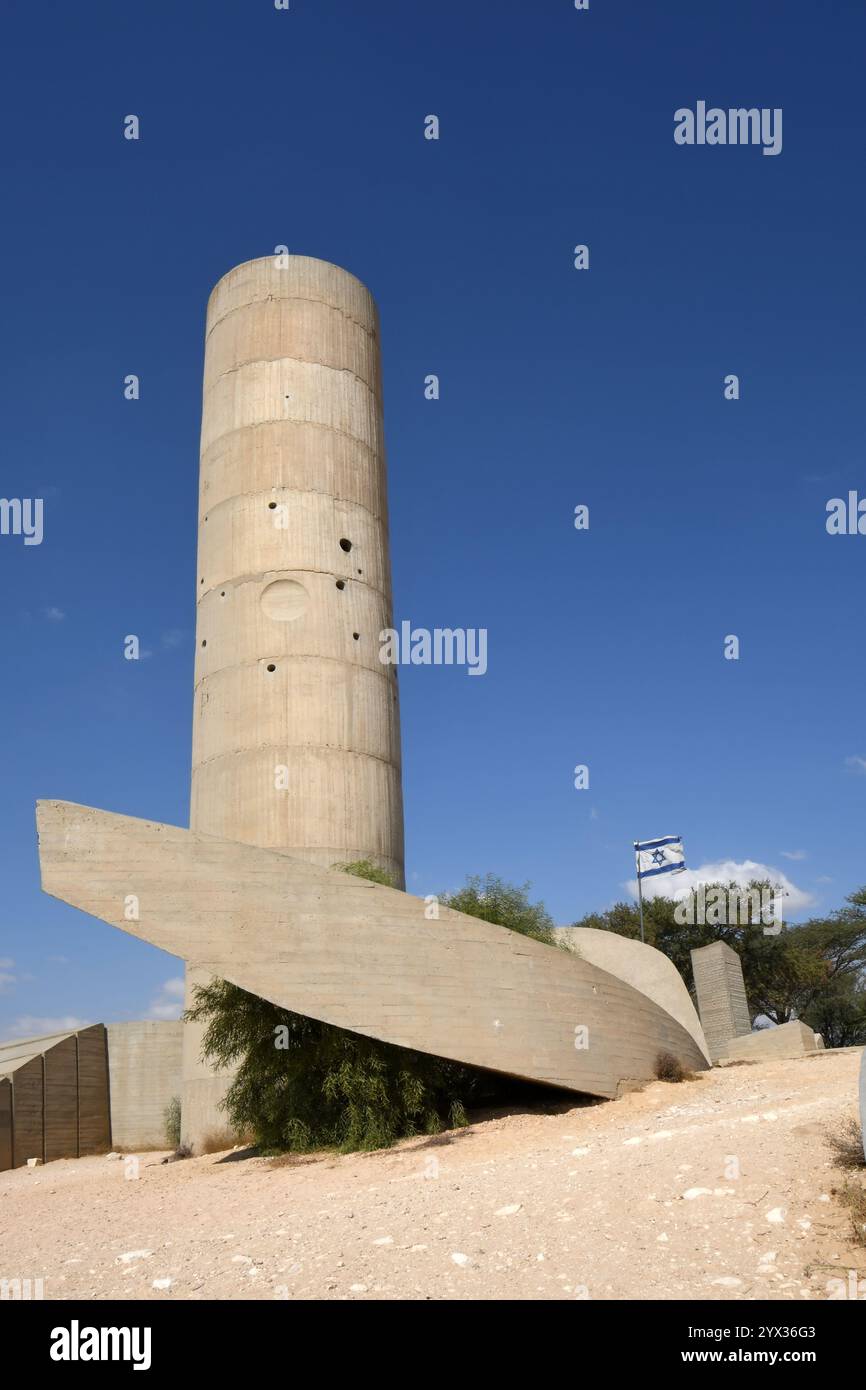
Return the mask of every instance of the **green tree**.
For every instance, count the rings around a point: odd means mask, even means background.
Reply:
[[[822,1033],[829,1046],[866,1042],[866,1021],[863,1016],[866,963],[866,888],[848,897],[844,908],[828,917],[783,927],[779,933],[766,934],[756,902],[740,896],[736,921],[696,923],[678,922],[677,902],[660,896],[644,903],[645,939],[672,960],[694,994],[690,952],[694,949],[722,939],[740,955],[751,1016],[765,1015],[778,1025],[798,1018]],[[573,925],[608,930],[639,939],[639,913],[636,905],[622,901],[603,913],[590,914]],[[734,885],[705,885],[708,904],[715,889],[738,891]],[[754,880],[748,887],[756,895],[774,885]]]
[[[823,966],[823,977],[799,1001],[799,1017],[816,1031],[821,1032],[828,1046],[848,1046],[866,1043],[866,888],[861,888],[847,897],[843,907],[826,918],[811,919],[796,931],[803,948],[819,956]]]

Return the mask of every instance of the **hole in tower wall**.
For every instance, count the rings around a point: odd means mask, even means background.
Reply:
[[[352,548],[352,542],[346,538],[341,538],[339,542],[340,547],[345,553],[349,553]]]
[[[336,580],[336,588],[341,591],[345,589],[345,581],[341,580]]]
[[[206,647],[207,643],[206,639],[201,640],[201,645],[203,648]]]
[[[270,673],[275,672],[276,668],[275,664],[271,663],[267,665],[266,670]]]
[[[272,501],[268,503],[268,508],[272,510],[277,508],[277,504],[275,501]]]
[[[357,632],[353,632],[353,639],[357,641],[358,639],[359,641],[360,634]]]

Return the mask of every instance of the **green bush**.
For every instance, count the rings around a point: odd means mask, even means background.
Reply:
[[[553,921],[542,903],[530,904],[528,897],[529,883],[519,887],[507,883],[495,875],[469,877],[463,888],[455,892],[440,895],[439,900],[442,905],[507,928],[549,945],[559,945],[555,934]]]
[[[240,1065],[225,1098],[225,1108],[233,1130],[251,1134],[262,1149],[301,1152],[331,1146],[344,1151],[384,1147],[407,1135],[438,1132],[447,1125],[466,1124],[462,1100],[468,1090],[457,1065],[370,1039],[280,1008],[225,981],[216,980],[198,990],[188,1018],[207,1023],[202,1047],[210,1060],[225,1068]]]
[[[175,1149],[180,1145],[181,1127],[181,1102],[179,1096],[173,1096],[165,1108],[163,1116],[165,1137],[169,1148]]]

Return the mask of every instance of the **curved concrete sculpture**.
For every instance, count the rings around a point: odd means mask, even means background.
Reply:
[[[704,1056],[707,1066],[711,1065],[710,1053],[701,1024],[684,980],[671,960],[656,948],[613,932],[590,928],[564,927],[556,930],[568,948],[585,960],[631,985],[656,1003],[688,1031]]]
[[[448,908],[434,921],[424,900],[271,850],[69,803],[44,801],[36,806],[44,891],[280,1006],[386,1042],[570,1090],[610,1098],[624,1079],[650,1079],[659,1050],[671,1051],[688,1067],[702,1070],[708,1065],[696,1022],[676,1003],[688,1027],[652,996],[636,987],[635,951],[628,949],[630,982],[589,961]]]

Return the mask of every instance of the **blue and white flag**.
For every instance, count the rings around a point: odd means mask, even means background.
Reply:
[[[639,879],[667,873],[677,873],[686,869],[682,839],[678,836],[668,836],[644,842],[635,842],[634,846],[637,872]]]

